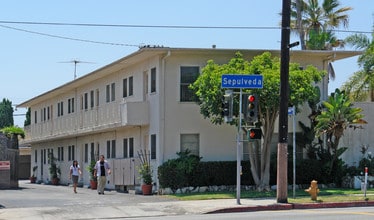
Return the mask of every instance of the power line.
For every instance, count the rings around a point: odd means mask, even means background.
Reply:
[[[99,41],[90,40],[63,36],[39,32],[18,28],[13,27],[5,25],[1,25],[1,23],[15,24],[38,25],[49,25],[72,26],[80,26],[103,27],[118,27],[141,28],[167,28],[190,29],[241,29],[264,30],[274,30],[281,29],[281,27],[262,27],[240,26],[194,26],[160,25],[130,25],[100,24],[75,23],[64,23],[42,22],[35,22],[13,21],[0,21],[0,27],[33,34],[50,37],[68,40],[77,41],[88,43],[101,44],[107,45],[118,46],[136,47],[140,48],[143,45],[126,44],[122,43],[118,43]],[[349,33],[372,34],[372,32],[364,31],[359,31],[337,30],[329,30],[336,32]]]
[[[68,37],[57,35],[50,34],[39,32],[27,30],[26,29],[16,28],[4,25],[0,25],[0,27],[6,28],[10,29],[24,32],[34,34],[51,37],[56,38],[58,38],[68,40],[79,41],[88,43],[103,44],[117,46],[124,46],[137,47],[141,47],[138,45],[127,44],[119,43],[114,43],[110,42],[96,41],[83,39]]]
[[[177,29],[240,29],[245,30],[243,29],[262,30],[276,30],[281,29],[281,27],[261,26],[207,26],[185,25],[150,25],[128,24],[110,24],[88,23],[73,23],[51,22],[45,22],[23,21],[1,21],[0,19],[0,23],[9,24],[14,24],[37,25],[42,25],[65,26],[75,26],[98,27],[105,27],[128,28],[154,28]],[[356,33],[371,34],[373,31],[345,30],[334,29],[330,29],[327,31],[341,32],[352,33]],[[293,30],[297,30],[294,27]]]
[[[0,23],[13,24],[39,25],[43,25],[64,26],[76,26],[97,27],[108,27],[129,28],[157,28],[178,29],[280,29],[280,27],[262,27],[240,26],[199,26],[177,25],[150,25],[128,24],[109,24],[87,23],[70,23],[48,22],[39,22],[17,21],[0,21]]]

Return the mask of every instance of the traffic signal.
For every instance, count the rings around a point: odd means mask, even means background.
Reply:
[[[247,132],[248,140],[251,141],[256,140],[260,140],[262,135],[262,133],[261,128],[250,128]]]
[[[250,95],[248,95],[246,104],[248,105],[246,107],[245,105],[246,111],[245,117],[247,122],[248,123],[253,123],[257,121],[258,119],[258,103],[257,96],[252,94]]]
[[[226,89],[225,94],[222,98],[222,115],[224,118],[225,122],[231,122],[233,117],[233,91],[231,90],[227,90]]]

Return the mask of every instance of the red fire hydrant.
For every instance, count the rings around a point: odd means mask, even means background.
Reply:
[[[304,191],[308,192],[310,195],[312,200],[316,201],[317,199],[317,195],[319,192],[318,185],[316,180],[312,180],[314,181],[311,181],[311,184],[309,188]]]

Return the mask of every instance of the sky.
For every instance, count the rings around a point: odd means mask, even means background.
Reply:
[[[282,0],[276,0],[191,0],[185,1],[165,0],[155,1],[139,0],[135,1],[115,0],[104,1],[72,0],[56,1],[38,0],[30,1],[2,1],[0,9],[0,99],[6,98],[11,101],[14,106],[14,124],[23,127],[26,109],[15,109],[16,105],[71,81],[74,80],[74,73],[80,77],[132,53],[138,50],[139,46],[150,45],[184,48],[210,48],[215,44],[217,48],[238,49],[280,49],[281,32],[279,26],[281,18],[279,14],[282,9]],[[373,26],[374,0],[340,0],[341,6],[349,6],[353,8],[349,13],[349,29],[339,28],[339,30],[350,31],[371,32]],[[357,57],[333,62],[337,78],[329,84],[329,92],[339,87],[356,71],[360,69],[357,63]],[[157,28],[153,26],[218,27],[222,28]],[[105,26],[59,25],[51,25],[45,23],[74,24],[100,24]],[[335,32],[338,38],[343,39],[353,32]],[[291,42],[298,41],[297,36],[291,35]],[[247,27],[242,29],[221,27]],[[344,50],[354,50],[347,46]],[[292,48],[299,51],[300,46]],[[370,39],[372,34],[367,34]],[[74,61],[78,61],[75,67]]]

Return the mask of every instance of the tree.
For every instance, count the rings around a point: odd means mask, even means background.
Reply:
[[[374,102],[374,39],[374,32],[373,32],[371,41],[366,35],[361,34],[357,34],[349,36],[345,39],[346,43],[351,45],[357,49],[364,49],[363,54],[359,56],[358,61],[359,67],[363,69],[356,72],[343,84],[342,89],[346,91],[347,95],[351,97],[354,101],[364,101],[370,98],[370,101]]]
[[[9,127],[7,126],[12,126],[14,125],[13,114],[12,102],[7,99],[3,98],[3,100],[4,101],[0,102],[0,128]]]
[[[367,122],[362,119],[364,115],[360,114],[363,109],[353,107],[353,104],[349,101],[349,97],[344,92],[337,89],[329,96],[328,101],[323,102],[324,109],[322,110],[321,114],[316,117],[317,124],[315,127],[316,135],[319,136],[325,133],[327,141],[327,150],[333,157],[330,164],[330,174],[332,171],[333,166],[337,161],[339,153],[338,150],[339,142],[344,133],[345,130],[350,127],[357,128],[361,128],[354,124],[362,124]]]
[[[262,128],[263,138],[262,147],[259,142],[254,142],[250,150],[259,152],[259,154],[250,152],[251,171],[254,181],[259,189],[267,189],[269,185],[270,175],[270,148],[271,141],[274,131],[275,121],[279,114],[279,96],[280,90],[279,86],[280,82],[280,62],[279,58],[272,57],[270,53],[266,52],[261,55],[254,57],[251,62],[244,60],[241,53],[238,52],[227,64],[217,65],[213,60],[209,60],[196,81],[189,87],[194,90],[198,98],[198,103],[200,107],[200,111],[204,118],[209,118],[213,124],[219,124],[223,123],[223,118],[221,114],[222,109],[221,105],[222,103],[221,99],[225,92],[221,87],[221,78],[222,74],[262,74],[264,79],[263,89],[243,90],[243,92],[249,92],[257,94],[259,101],[259,107],[258,112],[259,122],[257,126]],[[321,81],[324,74],[324,71],[318,71],[314,66],[308,66],[303,71],[297,63],[291,63],[289,73],[290,77],[290,98],[289,103],[297,107],[306,101],[315,97],[318,92],[312,83]],[[233,125],[238,125],[239,105],[239,97],[235,95],[234,102],[234,120],[230,123]]]
[[[24,122],[24,126],[32,125],[31,124],[31,108],[28,108],[26,114],[26,118]]]
[[[20,138],[25,138],[25,134],[23,129],[18,127],[19,126],[11,126],[3,128],[0,131],[6,135],[12,142],[11,144],[13,149],[18,149],[18,136],[22,137]]]
[[[309,49],[318,49],[320,50],[330,48],[337,46],[341,46],[342,41],[337,40],[329,30],[342,26],[346,28],[349,22],[349,16],[345,13],[353,9],[350,7],[340,7],[340,4],[338,0],[323,0],[321,6],[318,0],[293,0],[291,6],[291,27],[298,36],[299,36],[302,50]],[[315,41],[311,45],[315,46],[316,40],[320,40],[320,48],[308,48],[308,41]]]

